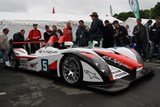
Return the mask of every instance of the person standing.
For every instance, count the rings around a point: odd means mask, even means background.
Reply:
[[[146,61],[149,62],[150,60],[149,56],[150,57],[149,55],[151,46],[151,42],[149,38],[150,28],[150,27],[152,24],[153,23],[152,20],[148,20],[146,24],[144,25],[146,28],[147,34],[147,38],[146,51]]]
[[[146,27],[147,33],[147,37],[148,43],[150,41],[149,36],[149,35],[151,28],[150,28],[153,22],[152,20],[148,20],[146,24],[144,26]]]
[[[84,21],[82,20],[79,21],[79,26],[76,32],[76,43],[77,43],[79,47],[83,47],[88,46],[89,38],[89,31],[87,30],[85,24],[84,26]]]
[[[128,31],[128,36],[131,42],[130,47],[130,48],[135,49],[136,48],[135,37],[132,33],[132,32],[129,25],[126,25],[127,33]]]
[[[149,54],[149,59],[148,60],[150,61],[152,59],[153,53],[155,49],[156,46],[158,46],[157,61],[159,64],[160,60],[160,16],[156,18],[156,21],[152,27],[150,28],[149,37],[151,41],[151,48]]]
[[[90,33],[90,37],[91,41],[97,41],[98,43],[98,48],[100,46],[100,42],[103,37],[104,30],[104,26],[102,21],[97,17],[99,17],[97,13],[95,12],[94,12],[90,15],[93,21],[92,20],[91,26],[89,31]]]
[[[72,32],[71,22],[69,20],[66,24],[66,26],[63,30],[64,41],[71,41],[72,43],[73,39],[73,35]]]
[[[129,25],[126,25],[125,29],[126,28],[128,33],[128,37],[129,37],[131,41],[133,41],[132,38],[133,40],[133,35]]]
[[[151,26],[153,22],[150,18],[150,21],[149,19],[145,25],[144,25],[146,28],[150,29],[150,25]]]
[[[107,19],[104,23],[105,23],[104,31],[103,42],[103,48],[109,48],[114,46],[114,29],[112,25],[112,23],[111,25]]]
[[[49,39],[50,39],[52,31],[50,29],[48,25],[46,25],[45,28],[46,31],[44,33],[44,39],[47,43]]]
[[[144,25],[142,25],[142,23],[140,22],[142,22],[140,18],[135,21],[137,21],[137,25],[134,27],[133,31],[133,35],[135,35],[136,47],[136,49],[139,53],[141,55],[145,58],[146,58],[146,53],[147,51],[146,46],[148,41],[147,40],[147,31]]]
[[[39,24],[33,24],[33,28],[35,28],[30,31],[28,36],[29,40],[34,41],[39,41],[41,38],[41,32],[37,29],[38,25]],[[31,45],[31,53],[35,53],[35,51],[37,51],[40,47],[40,43],[31,43],[30,47]]]
[[[9,63],[8,50],[9,52],[9,41],[7,36],[9,32],[9,29],[8,28],[4,28],[2,32],[0,34],[0,49],[4,64],[7,66],[11,65]]]
[[[114,34],[115,38],[115,46],[122,46],[129,47],[130,43],[131,43],[129,38],[128,35],[127,29],[123,26],[122,27],[116,19],[113,23],[113,25],[115,28],[115,36]]]
[[[56,38],[61,38],[59,37],[64,35],[63,34],[61,30],[56,27],[58,26],[55,25],[51,27],[53,28],[52,29],[51,36],[56,36]]]
[[[24,37],[25,31],[23,28],[20,32],[14,34],[13,37],[13,42],[23,42],[24,41]],[[14,49],[15,48],[23,48],[23,45],[19,44],[14,44],[16,45],[12,45]]]

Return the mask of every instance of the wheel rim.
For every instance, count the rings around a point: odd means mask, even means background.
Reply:
[[[65,59],[62,64],[62,74],[64,78],[68,83],[73,84],[77,82],[79,80],[80,76],[81,69],[79,64],[76,59],[72,57],[69,57]]]
[[[13,69],[16,65],[16,60],[14,55],[12,54],[10,57],[10,65]]]

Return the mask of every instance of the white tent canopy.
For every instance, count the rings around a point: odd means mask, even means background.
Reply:
[[[4,12],[0,12],[0,20],[29,20],[30,22],[30,20],[34,21],[32,20],[37,21],[48,21],[61,22],[65,22],[71,20],[69,21],[74,21],[76,22],[80,20],[84,20],[86,22],[90,22],[92,21],[89,15],[88,16],[80,15],[64,14],[49,14],[35,13],[37,14],[29,13],[16,13]],[[113,22],[114,20],[118,20],[120,23],[123,22],[111,16],[107,16],[103,15],[105,16],[100,16],[99,18],[104,21],[105,20],[110,20],[108,21]]]
[[[18,32],[22,29],[24,29],[26,32],[25,36],[26,38],[29,32],[32,28],[32,24],[35,23],[37,23],[40,31],[42,32],[42,36],[44,31],[45,31],[44,28],[45,25],[51,25],[49,26],[56,25],[57,25],[59,29],[63,30],[62,29],[64,28],[65,24],[67,21],[71,21],[72,23],[72,25],[74,37],[75,39],[75,33],[78,26],[78,21],[80,20],[84,20],[85,24],[89,27],[92,21],[89,15],[87,16],[78,15],[64,14],[49,14],[35,13],[37,14],[31,13],[16,13],[4,12],[0,12],[0,30],[1,30],[5,27],[9,28],[10,32],[8,35],[9,39],[11,39],[14,33]],[[99,18],[104,21],[104,20],[108,20],[112,23],[114,20],[118,20],[121,24],[123,22],[111,16],[100,16]]]

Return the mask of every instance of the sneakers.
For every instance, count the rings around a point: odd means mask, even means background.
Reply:
[[[147,59],[146,62],[150,62],[151,61]]]
[[[160,63],[160,60],[157,60],[157,63]]]
[[[10,62],[9,61],[5,61],[5,65],[9,67],[10,67]]]

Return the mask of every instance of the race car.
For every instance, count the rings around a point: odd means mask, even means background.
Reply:
[[[50,73],[56,76],[61,78],[66,83],[71,86],[76,86],[81,85],[85,83],[87,87],[103,90],[109,92],[115,92],[123,90],[129,87],[130,84],[134,81],[150,73],[151,73],[151,71],[144,68],[144,65],[141,57],[135,50],[127,48],[121,47],[110,48],[106,49],[102,48],[95,48],[93,45],[93,48],[72,48],[73,43],[69,42],[65,42],[64,45],[69,47],[65,49],[59,49],[52,46],[47,46],[43,47],[35,52],[34,54],[28,54],[26,50],[22,48],[14,49],[10,53],[9,55],[10,67],[15,68],[25,69],[28,70],[38,72]]]

